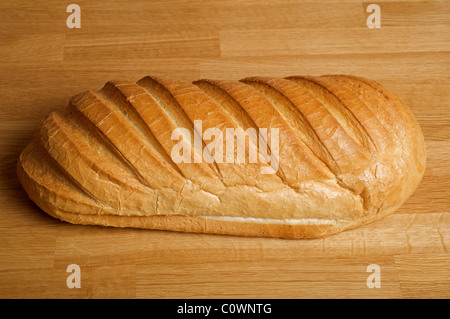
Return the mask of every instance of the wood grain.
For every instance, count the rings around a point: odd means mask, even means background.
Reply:
[[[0,109],[0,297],[5,298],[380,298],[450,298],[450,90],[450,1],[377,1],[381,9],[381,29],[368,29],[366,23],[368,2],[356,1],[237,0],[223,1],[78,1],[82,11],[82,29],[67,29],[66,24],[66,4],[59,1],[42,0],[30,2],[20,1],[0,3]],[[423,129],[428,153],[428,165],[424,180],[415,193],[398,212],[376,223],[324,239],[298,241],[191,234],[69,225],[47,216],[30,201],[17,180],[15,169],[18,154],[29,141],[35,126],[50,111],[65,107],[70,97],[81,91],[100,88],[108,80],[136,80],[148,74],[194,80],[201,78],[236,79],[254,75],[269,76],[333,74],[346,73],[375,79],[400,96],[411,108]],[[68,264],[77,264],[81,267],[82,288],[70,290],[66,285]],[[368,288],[366,284],[369,264],[378,264],[381,270],[381,288]]]

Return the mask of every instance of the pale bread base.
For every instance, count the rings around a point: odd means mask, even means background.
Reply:
[[[384,210],[383,213],[375,216],[370,216],[356,220],[327,220],[327,222],[320,220],[291,220],[287,221],[266,219],[268,221],[262,221],[262,219],[244,218],[237,219],[231,218],[222,218],[203,216],[160,215],[148,216],[131,216],[97,215],[77,214],[59,211],[51,212],[50,215],[56,218],[69,223],[87,225],[110,226],[121,228],[134,228],[208,234],[223,235],[229,235],[251,237],[265,237],[291,239],[307,239],[322,238],[361,226],[382,218],[387,215],[398,209],[398,207],[393,207],[390,209]]]

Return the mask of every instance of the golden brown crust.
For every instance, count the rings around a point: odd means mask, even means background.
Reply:
[[[402,100],[374,81],[348,75],[328,75],[319,77],[249,78],[238,81],[201,80],[192,82],[146,77],[135,83],[109,82],[99,91],[82,93],[72,98],[66,111],[51,113],[37,129],[32,141],[21,154],[18,163],[18,176],[29,197],[49,215],[70,223],[246,236],[293,238],[317,238],[331,235],[375,221],[397,210],[414,191],[422,179],[426,165],[425,143],[420,127],[411,112]],[[231,163],[218,160],[209,140],[200,133],[200,141],[195,141],[197,120],[201,120],[202,132],[217,127],[222,133],[228,128],[258,131],[263,128],[279,130],[279,153],[276,174],[260,174],[274,163],[266,161],[237,163],[237,144],[232,150]],[[184,128],[183,142],[190,146],[198,142],[201,148],[190,147],[188,156],[192,163],[177,162],[170,154],[177,142],[170,134],[177,128]],[[248,155],[260,145],[257,138],[249,133],[245,150]],[[206,154],[215,160],[207,163],[202,157]],[[273,145],[268,143],[268,157]],[[224,146],[228,140],[224,133]]]

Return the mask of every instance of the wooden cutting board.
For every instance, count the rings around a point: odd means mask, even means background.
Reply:
[[[349,1],[203,1],[76,1],[81,10],[81,28],[67,28],[67,2],[43,0],[4,2],[0,3],[0,157],[0,298],[338,298],[450,298],[450,89],[450,1],[377,1],[381,11],[381,28],[367,28],[367,2]],[[353,74],[377,80],[404,99],[416,116],[424,132],[428,154],[428,167],[423,181],[415,193],[398,212],[379,222],[334,236],[316,240],[290,240],[235,237],[70,225],[47,216],[30,201],[18,182],[15,170],[18,154],[30,140],[34,128],[48,112],[66,107],[69,97],[81,91],[100,88],[107,80],[137,80],[145,75],[166,76],[189,80],[202,78],[237,79],[252,75],[271,76],[336,74]],[[80,267],[81,288],[68,288],[66,281],[68,276],[67,267],[73,263]],[[368,265],[379,266],[380,288],[368,288]]]

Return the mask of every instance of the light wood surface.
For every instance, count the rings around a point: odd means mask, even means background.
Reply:
[[[381,29],[369,29],[366,24],[368,2],[354,1],[235,0],[221,1],[76,1],[81,8],[81,29],[68,29],[66,8],[71,2],[42,0],[1,2],[0,7],[0,259],[0,297],[5,298],[446,298],[450,297],[450,26],[450,1],[377,1],[381,9]],[[334,74],[353,74],[377,80],[404,99],[416,116],[424,131],[428,154],[428,166],[424,180],[415,193],[397,213],[379,222],[332,237],[316,240],[288,240],[234,237],[69,225],[47,216],[30,201],[18,183],[15,170],[18,154],[28,142],[38,121],[51,111],[65,107],[71,95],[89,89],[99,89],[108,80],[136,80],[148,74],[191,80],[202,78],[235,79],[256,75],[273,76]],[[81,288],[69,289],[66,284],[68,264],[78,264],[81,270]],[[366,283],[369,264],[379,264],[381,272],[381,288],[368,288]]]

